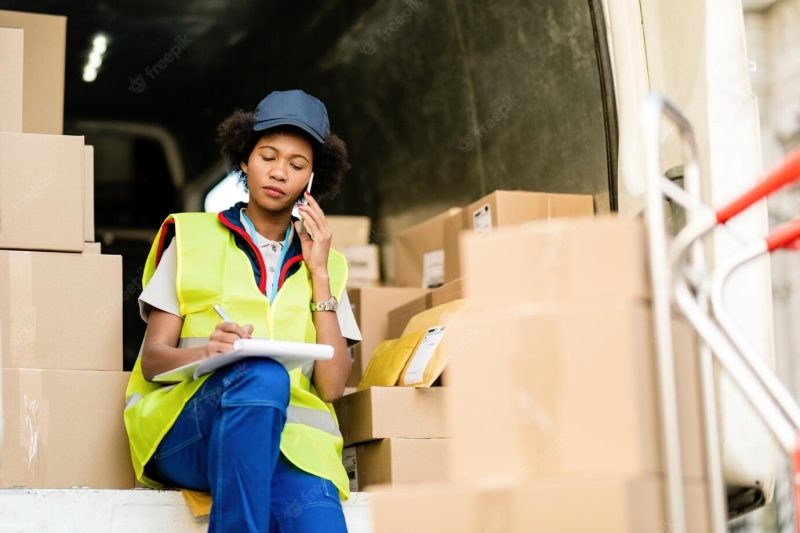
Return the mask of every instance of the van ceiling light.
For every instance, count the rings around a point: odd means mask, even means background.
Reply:
[[[92,48],[88,55],[87,62],[84,67],[82,79],[86,82],[93,82],[97,77],[98,72],[102,64],[104,56],[108,47],[108,38],[103,34],[96,34],[92,41]]]

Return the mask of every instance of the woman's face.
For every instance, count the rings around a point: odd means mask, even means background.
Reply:
[[[311,144],[302,134],[290,132],[266,133],[257,142],[246,163],[242,163],[241,167],[247,176],[247,185],[249,189],[249,201],[268,211],[279,212],[290,210],[304,191],[312,173],[313,153]]]

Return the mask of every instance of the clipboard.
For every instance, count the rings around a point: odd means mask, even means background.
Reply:
[[[225,353],[205,359],[195,361],[155,376],[152,381],[157,383],[170,384],[194,380],[203,375],[246,358],[255,357],[269,357],[284,365],[288,371],[316,360],[329,360],[333,358],[334,350],[332,346],[323,344],[293,342],[289,341],[279,341],[263,338],[254,339],[240,339],[234,342],[233,349]]]

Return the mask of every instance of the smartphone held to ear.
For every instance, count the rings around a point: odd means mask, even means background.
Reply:
[[[304,228],[303,218],[298,207],[302,205],[306,205],[307,201],[304,193],[299,200],[298,200],[293,208],[292,212],[292,216],[299,219],[300,223],[299,228],[299,232],[302,232]],[[314,173],[312,172],[305,192],[310,194],[314,178]],[[312,234],[306,229],[310,236]]]

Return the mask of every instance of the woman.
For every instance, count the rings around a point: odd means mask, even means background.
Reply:
[[[347,343],[361,340],[345,291],[347,267],[344,257],[330,248],[331,231],[316,199],[336,194],[341,176],[349,168],[345,144],[329,130],[327,111],[321,101],[299,90],[271,92],[252,113],[236,112],[220,124],[217,137],[233,172],[240,172],[250,199],[219,213],[181,213],[168,216],[156,237],[146,263],[140,305],[148,327],[128,388],[125,418],[137,479],[151,487],[167,485],[212,493],[209,531],[347,531],[339,497],[349,497],[348,479],[341,462],[342,440],[331,402],[341,396],[352,366]],[[197,379],[168,386],[152,382],[154,376],[188,363],[227,352],[237,339],[252,337],[333,345],[334,359],[304,365],[289,372],[281,364],[266,358],[249,358]],[[308,202],[298,208],[302,222],[292,217],[292,209],[301,197]],[[213,305],[218,304],[233,321],[222,323]],[[305,191],[314,173],[311,194]]]

